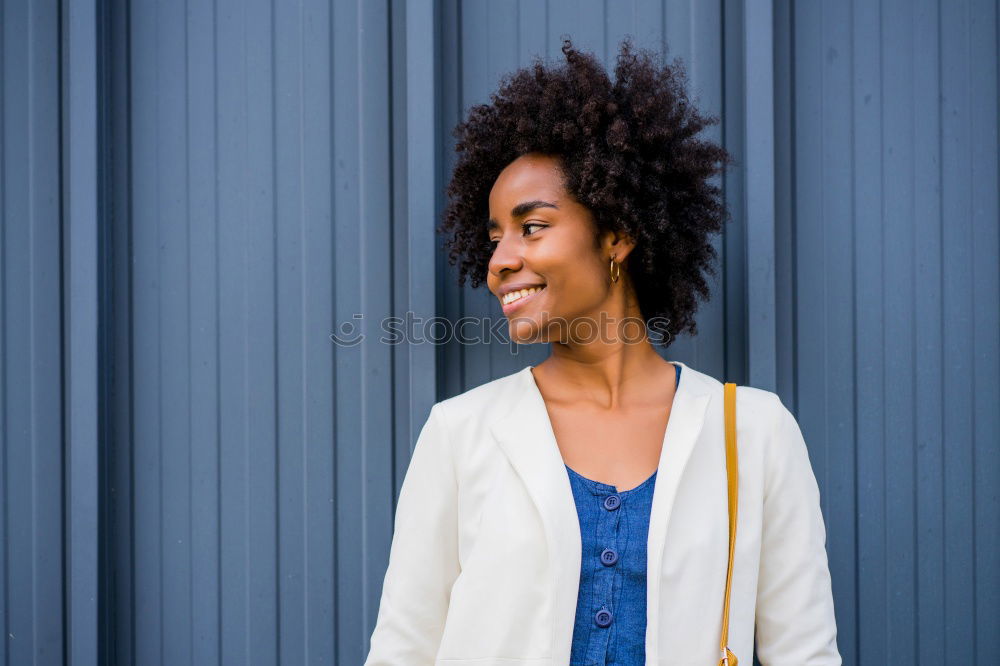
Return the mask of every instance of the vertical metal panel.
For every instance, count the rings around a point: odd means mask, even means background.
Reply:
[[[98,400],[101,396],[98,304],[100,187],[98,149],[98,32],[96,3],[91,0],[72,0],[62,5],[62,123],[62,254],[63,383],[65,515],[65,566],[66,663],[91,666],[98,664],[98,590],[99,544],[98,521],[100,496]]]
[[[360,1],[355,4],[334,2],[334,155],[337,166],[335,182],[345,179],[335,196],[334,227],[336,323],[348,321],[357,313],[361,313],[366,342],[350,349],[336,349],[336,508],[335,657],[338,663],[363,663],[371,624],[358,605],[374,598],[373,590],[380,590],[385,568],[369,566],[371,546],[382,546],[386,537],[385,502],[393,496],[391,459],[393,380],[392,349],[379,341],[381,320],[394,313],[392,243],[398,238],[393,233],[393,197],[390,98],[390,3]],[[413,404],[412,396],[396,394],[404,403]],[[357,184],[353,193],[346,184],[353,181]]]
[[[0,662],[7,664],[63,665],[65,648],[63,590],[64,496],[62,492],[63,450],[63,347],[61,319],[63,304],[60,151],[59,2],[5,1],[0,6],[0,255],[0,340],[2,452],[0,459],[0,499],[3,503],[0,557],[0,618],[3,628]],[[86,422],[76,422],[82,455],[93,442]],[[78,577],[73,599],[80,603],[84,580]],[[85,556],[79,539],[75,553]],[[80,617],[81,631],[86,629],[86,617]],[[93,214],[80,225],[93,224]],[[77,487],[83,497],[88,488]],[[83,385],[86,375],[75,378]]]
[[[1000,614],[998,529],[1000,497],[995,491],[995,480],[1000,472],[1000,419],[996,407],[1000,402],[1000,327],[997,322],[1000,306],[998,227],[998,108],[997,3],[971,1],[940,4],[941,166],[943,333],[943,402],[944,553],[944,652],[951,658],[986,661],[1000,649],[1000,635],[991,619]]]
[[[916,587],[912,598],[915,606],[916,652],[923,663],[946,663],[950,659],[943,633],[947,633],[942,570],[944,565],[942,556],[945,495],[943,469],[943,369],[942,360],[943,327],[942,252],[941,159],[940,140],[942,119],[940,70],[941,50],[939,3],[935,0],[922,0],[914,9],[910,53],[913,63],[907,68],[907,83],[913,87],[912,106],[919,110],[907,124],[911,134],[903,137],[914,166],[911,171],[913,196],[909,207],[912,211],[914,297],[913,308],[914,324],[912,346],[915,359],[912,396],[915,457],[915,498],[916,542],[914,551]],[[921,286],[925,281],[938,287],[927,289]],[[994,597],[993,613],[1000,607]],[[981,507],[988,511],[988,502]]]
[[[111,297],[105,305],[113,311],[112,324],[105,330],[103,344],[110,347],[110,367],[104,369],[114,388],[105,408],[110,414],[109,420],[107,493],[110,501],[102,516],[102,541],[108,543],[107,568],[100,588],[108,611],[101,632],[103,654],[108,664],[133,664],[132,635],[129,622],[120,620],[133,614],[133,545],[130,539],[132,515],[130,499],[132,459],[129,434],[132,426],[131,363],[130,268],[132,264],[128,213],[130,206],[129,174],[131,165],[129,144],[130,110],[128,105],[116,102],[129,99],[129,23],[128,0],[112,0],[106,4],[110,15],[107,25],[109,58],[105,62],[109,84],[105,102],[108,126],[106,156],[111,156],[107,176],[111,184],[110,213],[107,217],[110,234],[109,265]],[[127,630],[119,634],[119,626]]]
[[[880,3],[777,3],[778,46],[778,98],[790,101],[790,110],[777,118],[779,164],[792,172],[778,178],[779,203],[787,191],[789,206],[779,205],[778,233],[779,337],[779,389],[787,403],[795,406],[822,491],[842,653],[847,663],[978,661],[997,651],[998,635],[988,624],[1000,609],[996,584],[998,500],[990,489],[998,471],[998,393],[1000,389],[997,166],[997,16],[995,3],[905,2],[886,0]]]
[[[746,209],[746,333],[748,384],[770,391],[776,390],[776,329],[774,195],[774,71],[772,26],[773,12],[771,0],[748,1],[744,9],[744,48],[743,57],[745,113],[744,118]]]
[[[437,268],[437,240],[434,233],[440,209],[440,154],[442,147],[439,117],[438,36],[439,18],[432,0],[420,0],[393,5],[405,19],[405,34],[392,36],[404,38],[404,59],[393,61],[393,77],[406,82],[399,105],[405,104],[405,125],[402,129],[405,137],[405,182],[398,183],[398,189],[406,192],[405,208],[397,213],[399,223],[406,232],[399,262],[405,269],[405,303],[410,311],[427,319],[437,314],[436,272]],[[406,401],[401,404],[410,418],[397,440],[396,493],[401,484],[415,439],[428,415],[431,407],[437,400],[437,346],[429,339],[412,344],[396,346],[399,372],[395,380],[404,382]],[[422,335],[435,336],[447,333],[437,328],[421,327]]]
[[[747,245],[746,206],[748,198],[746,190],[747,169],[751,159],[746,152],[746,91],[744,55],[747,39],[744,0],[722,0],[722,14],[718,22],[722,37],[722,96],[715,111],[722,119],[722,135],[713,138],[722,142],[737,162],[723,174],[726,202],[732,217],[723,234],[721,245],[723,251],[717,286],[713,285],[711,299],[699,311],[698,320],[701,331],[693,343],[700,339],[710,341],[703,353],[685,357],[683,345],[678,350],[681,360],[721,380],[744,384],[749,382],[747,370],[747,313],[749,309],[746,276],[748,261],[746,250]]]
[[[948,613],[959,622],[971,616],[971,632],[975,638],[974,661],[985,662],[1000,651],[1000,637],[994,619],[1000,615],[1000,493],[996,492],[995,482],[1000,476],[1000,415],[996,408],[1000,403],[1000,200],[1000,28],[1000,3],[975,0],[963,8],[958,24],[968,32],[968,41],[952,40],[951,25],[945,42],[951,55],[944,63],[948,68],[963,65],[969,74],[969,84],[960,90],[944,88],[946,99],[965,95],[964,110],[970,130],[970,144],[962,147],[968,150],[969,181],[949,183],[971,201],[971,235],[964,240],[971,245],[972,288],[969,293],[972,303],[970,361],[972,375],[973,401],[966,409],[972,414],[971,446],[967,447],[971,472],[972,491],[966,497],[970,504],[962,510],[972,514],[973,542],[969,558],[974,571],[973,608],[964,616]],[[946,597],[946,611],[966,602],[968,588],[958,588]],[[952,122],[960,122],[953,106],[947,104],[941,115],[950,115]],[[949,145],[944,152],[946,165],[955,147]],[[968,475],[957,482],[968,484]],[[962,633],[952,638],[961,641]],[[951,196],[944,201],[950,207]],[[956,61],[954,55],[965,55]]]
[[[795,259],[794,246],[794,229],[792,222],[794,171],[793,167],[795,146],[790,135],[791,119],[795,109],[795,61],[792,56],[794,45],[792,3],[784,0],[773,2],[774,80],[774,182],[775,216],[774,224],[775,244],[774,254],[775,266],[776,392],[785,397],[794,394],[794,350],[791,344],[779,344],[787,339],[794,327],[794,308],[795,282],[791,278]]]

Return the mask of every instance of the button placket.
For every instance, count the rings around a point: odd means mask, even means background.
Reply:
[[[621,558],[629,548],[629,527],[626,502],[630,496],[631,490],[618,495],[620,501],[613,513],[616,517],[616,524],[615,537],[612,549],[614,553],[615,564],[619,563]],[[609,594],[608,599],[614,609],[619,609],[625,572],[620,565],[606,567],[611,575]],[[608,630],[609,634],[608,648],[605,655],[605,664],[616,664],[616,635],[623,626],[613,616],[611,625]]]
[[[580,587],[573,644],[572,664],[618,664],[623,657],[627,663],[641,663],[642,636],[631,634],[645,608],[644,600],[632,589],[645,580],[645,524],[636,523],[631,514],[637,510],[646,521],[650,512],[653,475],[638,487],[621,492],[614,486],[587,479],[567,466],[579,515],[585,549],[580,576],[589,579],[588,585]]]
[[[604,564],[605,553],[609,550],[615,553],[615,561],[617,561],[618,536],[620,530],[621,512],[617,510],[621,504],[621,498],[614,487],[601,483],[595,490],[595,499],[600,507],[598,517],[597,543],[604,545],[603,551],[595,554],[596,558],[594,574],[592,627],[593,631],[588,651],[589,661],[593,663],[604,663],[608,653],[613,630],[615,611],[613,595],[615,587],[616,568]]]

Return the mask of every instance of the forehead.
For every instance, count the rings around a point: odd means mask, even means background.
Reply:
[[[492,214],[509,214],[512,201],[517,202],[528,199],[540,199],[552,201],[562,199],[565,194],[558,159],[550,156],[534,154],[520,156],[504,168],[498,176],[489,194],[489,205]]]

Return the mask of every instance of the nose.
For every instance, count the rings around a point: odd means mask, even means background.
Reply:
[[[507,241],[506,236],[501,238],[495,247],[492,254],[488,265],[488,269],[494,276],[499,277],[503,270],[517,271],[521,266],[523,262],[521,252],[521,245],[516,238]]]

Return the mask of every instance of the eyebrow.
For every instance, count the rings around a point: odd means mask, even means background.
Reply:
[[[512,210],[510,215],[514,218],[520,218],[539,208],[550,208],[559,209],[555,203],[541,200],[533,200],[524,202],[517,204]],[[499,223],[495,219],[490,218],[487,224],[487,230],[492,230],[500,227]]]

